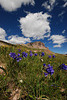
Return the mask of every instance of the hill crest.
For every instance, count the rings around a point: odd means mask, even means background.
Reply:
[[[40,41],[33,42],[25,44],[13,44],[5,42],[0,40],[0,46],[6,45],[4,46],[8,45],[6,46],[24,46],[22,47],[26,46],[24,47],[30,48],[35,52],[41,52],[42,50],[48,54],[56,54],[54,52],[50,51],[48,47],[45,47],[45,44]],[[27,51],[29,51],[28,48]]]

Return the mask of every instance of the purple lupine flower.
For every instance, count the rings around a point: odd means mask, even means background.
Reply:
[[[17,56],[19,57],[20,56],[19,52]]]
[[[35,53],[34,56],[37,56],[37,53]]]
[[[46,66],[45,62],[43,65],[44,66]]]
[[[50,58],[51,58],[51,55],[47,56]]]
[[[48,63],[48,67],[51,67],[50,63],[49,65]]]
[[[46,66],[46,65],[44,62],[43,67],[44,70]]]
[[[21,49],[18,49],[18,52],[21,52]]]
[[[22,58],[18,56],[20,56],[20,54],[16,55],[16,54],[11,52],[9,55],[11,56],[9,57],[13,57],[12,58],[17,60],[18,63]]]
[[[26,53],[25,56],[26,57],[29,55]]]
[[[17,57],[19,58],[16,58],[17,62],[18,62],[23,59],[21,57]]]
[[[53,75],[54,71],[52,66],[48,68],[45,70],[49,73],[47,74]]]
[[[55,58],[55,55],[51,56],[54,58]]]
[[[22,52],[22,55],[25,55],[25,52]]]
[[[54,71],[52,68],[50,75],[53,75]]]
[[[10,52],[9,54],[11,57],[12,53],[12,52]]]
[[[34,56],[33,55],[33,53],[30,53],[30,57]]]
[[[43,51],[41,54],[41,56],[44,56],[45,55]]]
[[[10,55],[10,58],[11,56],[14,60],[17,56],[16,54],[11,52],[9,55]]]
[[[27,57],[29,55],[27,53],[23,52],[22,53],[22,57]]]
[[[67,66],[65,64],[61,64],[59,67],[62,69],[67,70]]]
[[[31,49],[29,52],[32,53]]]
[[[44,72],[45,77],[47,77],[48,73],[46,73]]]

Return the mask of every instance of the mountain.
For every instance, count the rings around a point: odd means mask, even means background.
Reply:
[[[45,45],[43,45],[45,44],[40,41],[38,41],[34,42],[25,44],[29,47],[31,47],[41,49],[46,49]]]
[[[32,49],[36,49],[33,51],[37,52],[41,52],[42,50],[48,54],[56,54],[54,52],[50,51],[48,47],[45,47],[45,44],[40,41],[38,41],[34,42],[28,43],[23,46],[25,46]],[[22,43],[22,45],[23,45],[23,44]]]
[[[33,42],[25,44],[13,44],[5,42],[0,40],[0,46],[16,46],[20,48],[20,45],[22,49],[22,47],[27,48],[27,51],[30,51],[30,49],[35,52],[42,52],[42,51],[48,54],[56,54],[54,52],[50,51],[48,47],[45,47],[45,44],[40,41]]]

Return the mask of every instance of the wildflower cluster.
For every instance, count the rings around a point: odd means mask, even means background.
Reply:
[[[10,58],[11,56],[14,60],[17,56],[16,54],[11,52],[9,55],[10,55]]]
[[[48,58],[51,58],[51,55],[48,55]],[[55,58],[55,55],[53,55],[52,58]]]
[[[22,57],[24,58],[25,56],[25,58],[29,55],[25,52],[22,52]]]
[[[33,55],[32,51],[31,50],[29,56],[32,57]]]
[[[48,74],[53,75],[54,72],[53,67],[54,66],[49,66],[46,70]]]
[[[20,56],[19,58],[20,54],[16,55],[16,54],[11,52],[9,55],[11,56],[9,57],[13,57],[12,58],[17,60],[18,63],[21,59],[22,61],[22,59]]]
[[[45,69],[46,73],[44,71],[45,78],[48,74],[53,75],[54,71],[53,68],[54,67],[49,64],[48,63],[48,67],[46,64],[43,64],[43,69]],[[16,55],[16,53],[12,53],[12,52],[9,54],[11,58],[12,57],[14,60],[15,58],[17,62],[18,62],[23,59],[20,57],[20,53],[19,53]],[[61,64],[59,67],[62,69],[67,70],[67,66],[65,64]],[[28,54],[26,52],[22,52],[22,56],[24,59],[24,57],[27,58]],[[32,57],[33,55],[32,51],[31,50],[29,56]],[[52,58],[50,57],[55,58],[55,55],[52,56],[50,55],[47,57]],[[41,55],[41,57],[45,55],[43,51],[40,55]],[[34,56],[37,56],[39,54],[35,53],[34,52]],[[18,49],[18,52],[20,52],[21,52],[21,49]]]
[[[59,67],[62,69],[67,70],[67,66],[65,64],[61,64]]]
[[[53,75],[54,71],[53,68],[54,67],[49,64],[48,65],[47,67],[46,64],[43,64],[43,69],[46,69],[46,71],[47,73],[44,72],[45,78],[48,74]],[[45,68],[44,68],[44,67],[45,67]]]

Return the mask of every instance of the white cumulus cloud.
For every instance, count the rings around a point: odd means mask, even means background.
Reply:
[[[54,3],[55,5],[56,0],[49,0],[45,2],[41,5],[44,7],[46,7],[44,8],[50,11],[54,8]]]
[[[61,47],[61,44],[57,44],[59,45],[55,45],[52,47]]]
[[[0,40],[5,40],[6,35],[7,37],[6,31],[2,28],[0,28]]]
[[[30,38],[19,37],[18,35],[12,35],[8,37],[8,42],[14,44],[23,44],[21,43],[25,44],[27,42],[31,42]]]
[[[35,4],[34,0],[0,0],[0,3],[1,7],[5,9],[5,10],[10,12],[13,11],[17,10],[17,8],[20,8],[22,4],[26,5],[29,4],[34,5]]]
[[[65,36],[61,35],[53,35],[47,40],[52,40],[53,42],[53,44],[58,44],[53,46],[55,47],[61,47],[61,44],[67,42],[67,38]]]
[[[31,42],[30,38],[25,38],[21,36],[20,38],[18,35],[12,35],[8,37],[6,31],[2,28],[0,28],[0,40],[3,41],[14,44],[23,44],[21,43],[25,44],[27,42]],[[7,40],[6,38],[7,35]]]
[[[28,16],[20,18],[19,23],[20,21],[20,28],[22,32],[23,35],[27,37],[32,37],[34,39],[44,39],[44,37],[49,37],[50,35],[50,21],[47,19],[51,17],[49,14],[45,13],[44,14],[41,12],[37,13],[30,13],[26,15]]]

